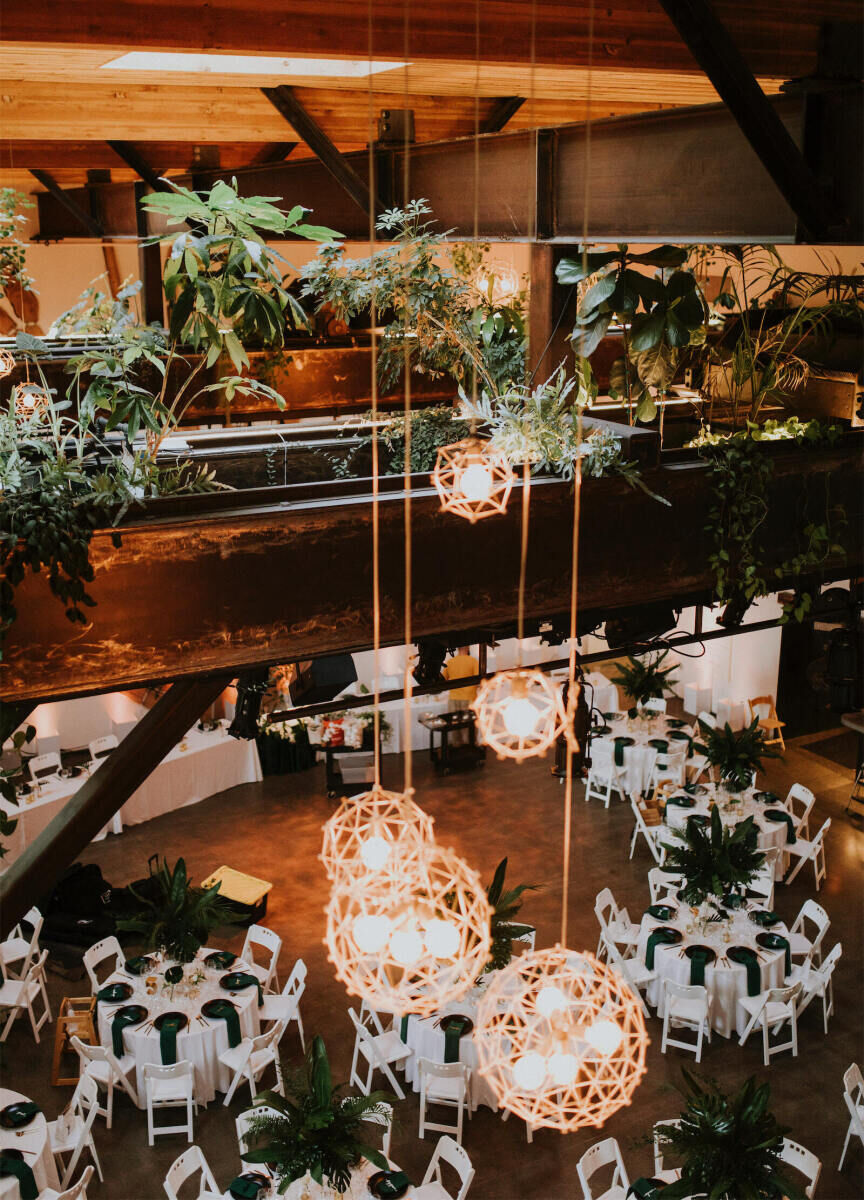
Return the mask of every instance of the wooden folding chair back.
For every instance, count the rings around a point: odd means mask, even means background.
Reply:
[[[54,1086],[74,1085],[78,1083],[80,1072],[80,1062],[76,1052],[71,1045],[71,1038],[77,1036],[83,1043],[96,1044],[95,1020],[96,996],[74,998],[63,998],[56,1026],[51,1081]],[[75,1056],[76,1074],[73,1076],[60,1076],[62,1056],[67,1053]]]
[[[766,744],[779,744],[785,753],[785,743],[782,732],[786,723],[778,719],[774,698],[770,695],[763,695],[748,700],[751,716],[751,720],[758,719],[758,726],[766,735]]]

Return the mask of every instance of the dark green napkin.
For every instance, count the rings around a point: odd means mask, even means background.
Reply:
[[[171,985],[175,985],[181,982],[183,978],[183,967],[179,965],[175,965],[166,969],[164,973],[164,977],[166,982]]]
[[[649,970],[653,970],[654,966],[655,949],[657,945],[673,945],[678,943],[683,939],[680,931],[665,927],[661,927],[652,931],[647,940],[645,964]]]
[[[667,739],[659,738],[653,738],[649,740],[648,744],[662,754],[667,754],[669,749]]]
[[[660,903],[650,905],[645,912],[656,920],[664,921],[668,921],[675,915],[676,911],[674,907]]]
[[[666,719],[667,726],[671,729],[679,730],[685,727],[688,723],[687,721],[680,718],[668,717]]]
[[[769,928],[781,921],[779,915],[772,911],[768,910],[757,910],[749,913],[749,919],[756,924],[766,928]]]
[[[705,786],[699,783],[688,783],[683,786],[683,790],[691,795],[702,795],[706,794],[707,790]]]
[[[630,719],[634,719],[638,717],[639,713],[638,707],[634,707],[627,710],[627,715]]]
[[[206,965],[214,968],[225,969],[229,967],[236,961],[237,955],[231,952],[223,950],[219,950],[211,953],[206,956],[204,961]]]
[[[675,795],[668,798],[666,802],[667,805],[671,804],[680,807],[689,809],[694,807],[696,802],[692,797],[684,795]]]
[[[17,1177],[21,1200],[37,1200],[39,1193],[39,1189],[35,1181],[32,1169],[23,1159],[15,1156],[14,1152],[3,1151],[0,1155],[0,1177]]]
[[[233,1196],[241,1200],[255,1200],[264,1185],[260,1182],[253,1180],[244,1178],[241,1176],[234,1179],[229,1185],[228,1191]]]
[[[680,730],[671,730],[668,734],[669,739],[679,741],[686,741],[688,744],[688,749],[687,753],[688,757],[693,754],[694,746],[693,738],[688,734]]]
[[[470,1023],[467,1018],[454,1016],[447,1020],[445,1031],[444,1063],[459,1063],[459,1043]]]
[[[724,894],[722,901],[722,906],[728,910],[738,910],[743,906],[744,900],[742,896],[734,893]]]
[[[604,720],[610,721],[614,721],[620,719],[621,715],[620,713],[612,711],[608,711],[601,714]]]
[[[691,985],[704,985],[706,965],[714,961],[716,957],[715,951],[709,947],[701,945],[695,945],[687,948],[685,952],[690,960],[690,977],[689,981]]]
[[[763,815],[766,820],[776,823],[782,822],[786,824],[787,830],[786,840],[787,844],[796,843],[796,838],[794,821],[791,815],[787,811],[780,809],[770,809],[765,811]]]
[[[171,1065],[176,1063],[177,1059],[176,1041],[178,1033],[185,1023],[183,1018],[178,1014],[165,1014],[159,1029],[160,1039],[160,1049],[161,1061],[163,1065]]]
[[[759,945],[765,948],[774,950],[781,949],[785,949],[785,976],[791,972],[791,952],[789,940],[784,936],[780,934],[769,932],[764,932],[757,935],[756,940]]]
[[[6,1118],[13,1127],[19,1127],[29,1123],[35,1115],[41,1112],[40,1106],[34,1102],[30,1101],[20,1101],[8,1106],[10,1109],[14,1108],[14,1113],[8,1112]]]
[[[642,1177],[634,1181],[630,1186],[627,1193],[627,1198],[631,1197],[635,1197],[639,1200],[655,1200],[666,1186],[665,1182],[655,1178],[646,1178]]]
[[[756,952],[749,947],[737,946],[732,946],[726,952],[727,959],[735,963],[745,965],[747,977],[747,986],[748,996],[752,997],[760,994],[762,990],[761,983],[761,970]]]
[[[754,799],[758,800],[764,803],[780,803],[780,797],[771,791],[765,791],[763,790],[754,792]]]
[[[634,745],[634,738],[627,736],[616,736],[614,740],[614,761],[616,766],[624,766],[624,749],[625,747]]]
[[[150,956],[137,956],[125,961],[125,968],[128,973],[135,975],[139,975],[143,974],[150,969],[152,962]]]
[[[125,1052],[123,1034],[126,1027],[139,1024],[146,1018],[147,1014],[146,1010],[140,1010],[136,1012],[120,1010],[114,1017],[112,1023],[112,1047],[116,1058],[122,1058]]]
[[[701,814],[691,814],[687,819],[688,823],[691,822],[703,827],[710,825],[710,819],[707,815]]]
[[[409,1014],[401,1016],[399,1034],[400,1038],[403,1043],[407,1043],[407,1035],[409,1018]]]
[[[412,1182],[403,1171],[392,1171],[385,1174],[376,1184],[376,1194],[379,1200],[386,1200],[396,1197],[406,1189],[412,1186]]]
[[[228,1000],[214,999],[206,1004],[202,1010],[203,1015],[208,1018],[225,1019],[229,1045],[232,1048],[238,1045],[242,1039],[238,1014],[236,1009]]]
[[[258,993],[258,1006],[263,1005],[263,989],[261,984],[257,977],[251,973],[241,972],[236,972],[224,977],[220,982],[220,986],[227,990],[232,991],[244,990],[249,987],[256,986]]]

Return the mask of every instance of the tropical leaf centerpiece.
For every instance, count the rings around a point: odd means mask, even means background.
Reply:
[[[699,821],[689,820],[674,842],[666,844],[666,868],[682,875],[685,881],[682,891],[684,900],[691,905],[701,905],[709,896],[721,896],[734,888],[746,887],[764,861],[765,855],[757,849],[758,831],[751,816],[731,827],[723,827],[718,809],[713,807],[709,826],[705,826]]]
[[[146,948],[160,950],[180,962],[189,962],[206,941],[211,930],[232,920],[233,913],[219,893],[219,883],[210,888],[193,887],[188,875],[185,860],[180,857],[172,870],[165,859],[154,869],[152,865],[146,893],[139,891],[131,884],[128,890],[140,906],[128,916],[117,921],[118,928],[141,935]]]
[[[292,1183],[308,1174],[320,1186],[326,1177],[329,1186],[340,1194],[350,1187],[352,1170],[363,1157],[384,1171],[389,1166],[385,1157],[363,1141],[360,1135],[361,1123],[375,1117],[386,1117],[391,1111],[389,1093],[378,1091],[365,1095],[342,1095],[343,1084],[333,1086],[329,1062],[323,1038],[316,1036],[308,1048],[304,1069],[286,1079],[286,1097],[269,1090],[256,1097],[245,1140],[248,1148],[241,1157],[247,1163],[266,1163],[276,1170],[280,1182],[278,1191],[283,1194]]]
[[[722,729],[714,728],[700,719],[698,725],[704,742],[696,744],[696,748],[706,755],[710,764],[716,769],[728,791],[742,791],[749,785],[752,774],[761,768],[763,759],[780,757],[780,751],[765,744],[765,733],[759,727],[757,716],[749,725],[738,731],[733,731],[728,721]]]
[[[670,651],[666,650],[658,653],[651,653],[637,657],[630,656],[624,665],[619,665],[619,674],[611,678],[613,682],[623,687],[637,705],[642,705],[648,700],[674,694],[670,677],[676,669],[675,665],[663,668],[662,664]]]
[[[511,889],[503,890],[508,861],[506,856],[497,866],[492,882],[487,890],[487,897],[492,911],[490,927],[491,935],[491,950],[486,971],[504,968],[512,960],[512,940],[533,932],[535,927],[531,925],[519,923],[514,921],[522,906],[522,895],[527,890],[536,890],[538,885],[520,884]]]
[[[680,1180],[663,1187],[663,1200],[683,1200],[687,1197],[702,1195],[715,1200],[805,1200],[804,1192],[786,1175],[780,1156],[786,1130],[769,1110],[770,1084],[760,1084],[751,1076],[735,1095],[727,1096],[710,1080],[699,1081],[684,1068],[686,1105],[677,1125],[660,1125],[655,1131],[660,1148],[683,1162]]]

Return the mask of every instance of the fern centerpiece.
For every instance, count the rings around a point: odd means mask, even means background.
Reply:
[[[758,831],[751,816],[731,827],[723,827],[718,807],[712,809],[709,826],[705,826],[698,820],[688,820],[675,843],[666,845],[665,868],[682,875],[685,880],[682,895],[686,902],[698,906],[711,896],[721,896],[734,888],[745,888],[764,862],[765,855],[757,849]]]
[[[130,885],[128,890],[140,906],[131,916],[118,920],[118,929],[141,934],[146,949],[158,949],[179,962],[190,962],[205,943],[211,930],[232,920],[233,914],[227,903],[219,894],[219,883],[210,888],[192,887],[184,859],[180,857],[172,871],[165,859],[155,870],[151,867],[148,894],[143,894]]]
[[[674,664],[668,667],[661,666],[669,653],[668,649],[636,657],[629,656],[626,663],[618,667],[618,675],[612,677],[613,682],[623,687],[637,705],[643,705],[650,699],[661,699],[668,695],[674,694],[673,681],[670,677],[677,668]]]
[[[739,792],[749,786],[753,774],[761,768],[763,759],[781,757],[780,752],[773,747],[766,745],[765,733],[760,729],[757,716],[747,727],[735,732],[727,722],[722,729],[712,727],[700,719],[698,723],[704,742],[696,744],[696,748],[706,755],[710,764],[718,771],[721,781],[729,792]]]
[[[698,1195],[717,1200],[805,1200],[805,1194],[786,1173],[780,1156],[786,1130],[769,1110],[770,1084],[760,1084],[751,1076],[734,1095],[727,1096],[710,1080],[700,1082],[684,1068],[686,1105],[677,1125],[660,1125],[655,1132],[661,1149],[683,1162],[680,1179],[663,1187],[663,1200],[679,1200]]]
[[[497,970],[507,966],[512,958],[512,940],[526,935],[534,931],[534,926],[513,921],[522,907],[522,894],[527,890],[535,890],[538,885],[520,884],[504,892],[504,884],[508,862],[507,856],[497,866],[492,882],[487,890],[487,896],[491,910],[491,953],[485,971]]]
[[[274,1169],[280,1181],[278,1191],[283,1194],[292,1183],[308,1174],[320,1186],[326,1177],[329,1186],[341,1194],[350,1188],[352,1170],[363,1157],[384,1171],[389,1167],[386,1158],[361,1139],[361,1123],[372,1118],[387,1117],[391,1112],[389,1094],[379,1091],[365,1095],[341,1095],[343,1084],[333,1086],[329,1062],[323,1038],[316,1036],[307,1051],[304,1069],[285,1080],[286,1097],[268,1090],[257,1096],[245,1141],[249,1148],[240,1156],[247,1163],[265,1163]]]

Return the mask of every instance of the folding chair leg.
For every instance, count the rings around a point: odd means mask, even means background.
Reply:
[[[301,1044],[301,1047],[305,1055],[305,1038],[303,1025],[298,1003],[296,1011],[296,1017]]]
[[[12,1026],[19,1015],[20,1009],[17,1007],[13,1007],[10,1011],[9,1017],[0,1036],[0,1043],[5,1043]]]
[[[838,1167],[838,1172],[842,1170],[850,1142],[852,1133],[852,1123],[850,1121],[845,1140]]]

